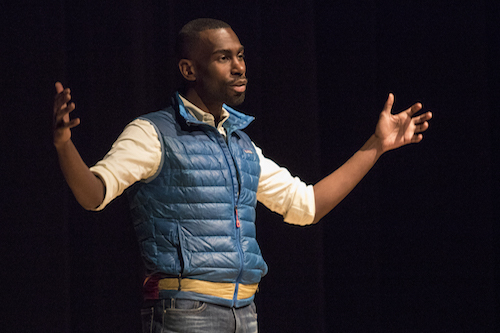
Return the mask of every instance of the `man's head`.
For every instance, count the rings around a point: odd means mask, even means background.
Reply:
[[[191,21],[184,25],[178,34],[175,47],[176,47],[176,52],[177,60],[185,59],[189,59],[192,51],[195,47],[200,37],[200,32],[211,29],[231,29],[231,26],[225,22],[219,20],[208,18],[200,18]]]
[[[244,49],[235,33],[227,23],[212,19],[198,19],[188,23],[181,29],[177,41],[176,49],[179,69],[182,75],[187,82],[187,93],[198,98],[209,109],[223,103],[234,106],[242,103],[244,99],[247,81],[246,76],[246,67],[244,59]]]

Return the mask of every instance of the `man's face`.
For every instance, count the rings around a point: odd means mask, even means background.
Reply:
[[[200,32],[200,39],[191,55],[196,71],[195,89],[205,103],[225,103],[231,106],[235,106],[240,104],[244,101],[247,81],[246,76],[246,67],[244,59],[244,49],[235,33],[230,29],[211,29]]]

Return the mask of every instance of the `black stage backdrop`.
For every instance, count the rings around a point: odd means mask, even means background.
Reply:
[[[1,103],[1,273],[2,277],[1,326],[3,332],[140,332],[139,313],[142,266],[124,198],[119,198],[101,213],[86,212],[77,205],[62,177],[51,141],[51,114],[55,80],[70,86],[81,122],[72,136],[85,161],[91,166],[103,156],[124,126],[138,115],[162,108],[175,84],[176,72],[172,58],[175,35],[182,25],[195,17],[215,17],[231,24],[245,46],[250,83],[246,101],[238,108],[257,117],[247,131],[265,154],[312,184],[347,160],[371,134],[389,91],[395,92],[397,111],[419,101],[435,115],[422,143],[386,154],[352,193],[318,225],[304,228],[286,225],[281,218],[259,205],[257,228],[262,251],[270,267],[256,298],[261,332],[497,332],[498,294],[498,198],[495,194],[498,184],[499,64],[499,3],[493,0],[431,1],[224,1],[124,0],[119,2],[93,1],[21,1],[0,4]]]

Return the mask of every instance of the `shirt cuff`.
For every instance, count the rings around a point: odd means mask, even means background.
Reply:
[[[108,191],[110,182],[106,180],[106,173],[103,167],[99,166],[91,166],[90,171],[102,181],[104,185],[105,194],[103,202],[97,207],[90,210],[95,211],[100,211],[106,207],[114,198],[112,194],[114,191],[109,190]]]
[[[309,225],[314,222],[315,214],[315,204],[314,189],[312,185],[307,185],[305,192],[305,195],[300,195],[300,201],[294,200],[294,204],[292,206],[284,216],[284,221],[291,224],[303,226]]]

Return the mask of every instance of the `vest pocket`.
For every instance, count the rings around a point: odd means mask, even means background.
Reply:
[[[154,241],[156,245],[155,258],[156,259],[158,268],[164,273],[171,275],[177,276],[182,273],[184,260],[182,254],[180,238],[179,233],[180,231],[178,222],[168,219],[158,218],[154,218]]]
[[[177,246],[177,250],[180,266],[179,273],[180,271],[181,276],[185,276],[189,270],[189,266],[190,258],[188,258],[188,254],[186,250],[185,242],[185,238],[183,234],[181,226],[179,222],[177,222],[177,238],[178,242]]]

